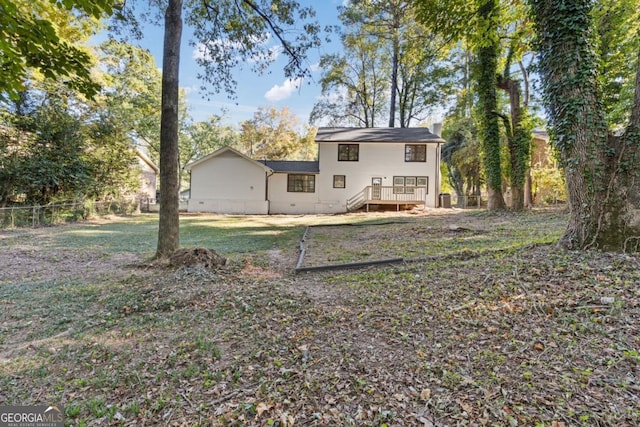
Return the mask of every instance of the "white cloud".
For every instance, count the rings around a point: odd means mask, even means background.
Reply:
[[[277,45],[268,49],[267,51],[254,55],[250,58],[248,60],[249,63],[268,62],[274,62],[279,56],[283,50],[282,45]]]
[[[291,96],[292,93],[300,88],[303,79],[299,77],[295,79],[288,79],[281,85],[275,85],[264,94],[265,98],[270,101],[277,101],[285,99]]]
[[[199,91],[199,87],[194,85],[190,86],[186,86],[182,87],[181,88],[187,96],[188,95],[192,93],[196,93]]]
[[[318,62],[315,63],[310,65],[309,69],[311,72],[315,72],[319,70],[320,70],[320,63]]]
[[[199,43],[196,45],[192,55],[194,59],[199,60],[209,61],[212,59],[211,52],[216,52],[228,50],[237,50],[243,46],[237,42],[233,42],[228,39],[218,39],[205,43]]]

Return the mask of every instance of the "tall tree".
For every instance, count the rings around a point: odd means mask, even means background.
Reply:
[[[388,0],[384,1],[374,0],[351,0],[342,13],[343,25],[348,26],[355,26],[360,33],[360,37],[371,37],[381,46],[386,46],[387,55],[390,59],[389,104],[389,114],[388,127],[395,127],[397,98],[399,84],[399,68],[401,60],[401,48],[404,41],[404,33],[411,18],[407,15],[409,2],[402,0]]]
[[[101,56],[100,61],[101,69],[105,71],[103,79],[103,89],[99,107],[102,115],[107,114],[117,123],[133,144],[142,141],[158,146],[160,130],[160,113],[162,74],[158,69],[155,60],[149,51],[128,43],[118,42],[114,40],[109,40],[100,45]]]
[[[308,138],[301,137],[297,129],[299,125],[299,119],[285,107],[279,110],[273,107],[262,107],[255,113],[253,118],[242,123],[241,128],[240,141],[243,151],[252,158],[274,160],[308,160],[307,156],[310,154]]]
[[[497,67],[500,54],[500,47],[498,31],[499,7],[497,0],[481,0],[478,10],[477,71],[478,106],[480,110],[481,126],[481,136],[482,151],[488,197],[488,210],[504,209],[505,204],[502,192],[502,174],[500,152],[500,131],[497,114],[498,110],[497,89]]]
[[[446,82],[448,68],[436,65],[438,60],[444,57],[447,51],[447,44],[416,21],[411,2],[404,0],[381,1],[377,0],[354,0],[341,7],[340,19],[343,25],[342,43],[345,51],[345,55],[326,57],[334,60],[321,62],[321,67],[326,70],[323,81],[323,94],[339,94],[339,97],[326,98],[317,104],[312,118],[316,119],[321,113],[336,122],[345,117],[344,110],[336,110],[337,105],[352,107],[346,110],[357,117],[359,126],[372,127],[383,120],[390,126],[408,127],[412,120],[422,120],[445,96],[443,86]],[[384,120],[382,114],[389,114]]]
[[[528,100],[528,73],[521,61],[517,61],[522,75],[522,81],[514,77],[511,67],[520,42],[516,33],[510,44],[503,73],[498,76],[498,87],[506,92],[509,98],[510,115],[496,113],[503,119],[507,142],[507,147],[509,154],[509,169],[511,193],[511,209],[518,211],[525,208],[525,187],[531,154],[533,123],[529,116]],[[524,95],[522,88],[524,84]]]
[[[263,71],[275,58],[268,42],[271,34],[276,38],[289,61],[284,68],[287,77],[304,77],[310,73],[304,61],[306,50],[319,45],[319,26],[308,21],[316,15],[311,7],[302,7],[294,0],[221,0],[214,3],[203,1],[188,2],[183,5],[182,0],[169,0],[164,13],[165,39],[164,37],[160,163],[160,207],[157,258],[167,257],[179,247],[179,197],[178,193],[179,183],[179,128],[178,124],[179,114],[179,70],[183,12],[188,23],[194,30],[194,42],[200,50],[199,62],[204,70],[201,76],[214,93],[223,89],[232,94],[236,86],[232,71],[243,61],[251,57],[254,70]],[[287,30],[300,24],[292,40],[287,37],[293,33]]]
[[[628,72],[634,68],[637,52],[640,51],[640,36],[638,35],[640,23],[640,2],[636,0],[602,0],[595,3],[593,13],[596,25],[597,39],[596,52],[599,59],[598,75],[603,97],[603,102],[610,129],[616,132],[622,131],[628,120],[633,103],[635,81],[633,73]]]
[[[409,34],[401,51],[402,59],[398,64],[396,121],[399,127],[409,127],[415,122],[419,123],[423,121],[439,107],[445,105],[448,99],[454,92],[454,71],[451,65],[451,58],[452,51],[446,46],[441,38],[435,36],[425,37],[426,31],[423,26],[417,24],[408,29]]]
[[[83,123],[76,113],[77,105],[70,106],[66,91],[58,86],[58,91],[46,91],[47,87],[41,88],[39,93],[35,96],[23,99],[20,109],[21,113],[13,115],[5,125],[3,135],[7,137],[6,142],[9,154],[7,165],[12,167],[3,172],[4,183],[0,181],[0,186],[12,188],[12,193],[6,194],[6,200],[20,194],[24,195],[26,204],[46,204],[50,202],[80,198],[85,194],[91,182],[91,168],[84,158],[87,143],[83,130]]]
[[[481,151],[488,195],[488,210],[504,209],[505,204],[502,192],[502,178],[500,136],[500,130],[498,118],[497,73],[501,49],[499,27],[501,20],[499,0],[477,0],[470,2],[462,0],[443,1],[439,0],[421,0],[415,3],[417,19],[448,40],[464,40],[475,52],[475,64],[473,68],[478,98],[477,107],[480,120]]]
[[[328,117],[329,124],[334,126],[349,125],[360,127],[375,127],[383,117],[387,109],[389,78],[389,67],[388,60],[375,41],[352,34],[346,34],[341,37],[345,53],[341,55],[337,54],[325,55],[321,58],[320,68],[324,70],[321,80],[322,94],[320,99],[314,106],[310,118],[311,124]]]
[[[636,52],[634,97],[623,132],[619,134],[608,133],[609,123],[598,82],[599,58],[595,48],[597,40],[593,17],[594,2],[587,0],[567,0],[560,2],[545,0],[529,0],[535,21],[540,53],[540,69],[553,139],[565,171],[568,191],[569,223],[560,243],[566,247],[574,249],[596,248],[606,250],[638,251],[640,247],[640,223],[637,212],[640,208],[640,183],[637,179],[640,156],[640,51]]]
[[[480,143],[477,130],[472,118],[463,116],[459,117],[450,116],[443,129],[443,135],[447,142],[443,145],[441,155],[446,168],[448,181],[456,193],[459,207],[465,207],[465,201],[470,197],[480,197],[482,167],[478,155]]]
[[[163,53],[163,66],[160,138],[160,200],[158,240],[156,256],[160,258],[168,257],[179,248],[179,138],[179,78],[180,48],[182,33],[182,0],[169,0],[165,15],[165,29]]]

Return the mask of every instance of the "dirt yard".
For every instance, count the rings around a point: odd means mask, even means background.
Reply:
[[[94,240],[115,232],[98,223],[88,231],[85,225],[0,232],[0,405],[62,404],[70,425],[133,425],[420,426],[640,426],[640,255],[565,252],[552,246],[563,230],[564,213],[544,210],[520,215],[451,210],[397,214],[350,215],[338,218],[287,218],[288,240],[257,250],[231,254],[229,264],[217,269],[165,265],[149,261],[146,253],[125,250],[129,245],[105,240],[89,249],[59,235],[90,232]],[[307,232],[308,253],[302,265],[313,266],[400,257],[408,262],[362,268],[297,274],[293,272],[298,256],[296,235],[302,236],[304,225],[321,223]],[[267,229],[276,237],[280,226]]]

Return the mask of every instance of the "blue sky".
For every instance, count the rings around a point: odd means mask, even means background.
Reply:
[[[201,121],[212,115],[224,115],[226,123],[233,124],[252,118],[257,109],[262,106],[267,107],[272,106],[278,109],[286,106],[299,118],[302,125],[308,122],[309,115],[321,91],[319,81],[322,73],[316,68],[321,55],[338,51],[341,45],[338,39],[334,36],[331,44],[324,44],[318,49],[309,52],[308,63],[313,68],[312,77],[300,83],[285,79],[283,68],[286,61],[282,58],[277,59],[265,73],[261,75],[251,72],[249,64],[236,72],[237,89],[235,98],[231,99],[224,93],[213,95],[207,101],[207,96],[199,90],[202,84],[196,77],[200,70],[194,58],[198,51],[188,43],[191,37],[189,29],[185,27],[183,34],[180,69],[180,86],[187,90],[190,115],[195,121]],[[344,0],[303,0],[299,3],[312,5],[317,14],[316,18],[322,26],[339,24],[337,7],[342,4]],[[145,37],[138,43],[143,47],[149,49],[156,59],[158,67],[162,67],[163,28],[157,27],[146,28]],[[269,42],[274,46],[278,43],[273,39]]]

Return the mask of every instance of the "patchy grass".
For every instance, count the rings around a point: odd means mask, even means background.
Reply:
[[[328,224],[310,228],[304,267],[362,261],[369,261],[399,258],[410,260],[418,260],[427,258],[433,262],[435,258],[453,256],[475,256],[488,251],[511,251],[520,249],[524,246],[539,244],[549,244],[558,240],[566,220],[564,215],[557,211],[535,211],[518,214],[506,213],[499,215],[487,213],[483,211],[474,211],[458,217],[434,215],[427,217],[410,217],[364,222],[347,223],[339,225]],[[515,220],[518,224],[517,228],[512,225]]]
[[[150,268],[144,261],[155,247],[154,218],[146,216],[117,219],[110,222],[3,233],[0,268],[0,404],[63,404],[69,425],[312,425],[403,426],[410,425],[549,426],[638,425],[640,421],[640,330],[640,256],[566,252],[549,245],[563,231],[564,214],[554,211],[494,215],[476,211],[434,216],[435,211],[425,215],[359,215],[320,217],[183,217],[183,245],[208,246],[232,257],[231,267],[218,271]],[[307,261],[321,263],[337,252],[352,261],[385,251],[407,258],[423,257],[428,261],[327,273],[292,275],[298,240],[307,224],[361,223],[374,221],[398,223],[363,227],[316,227],[308,242],[316,253]]]

